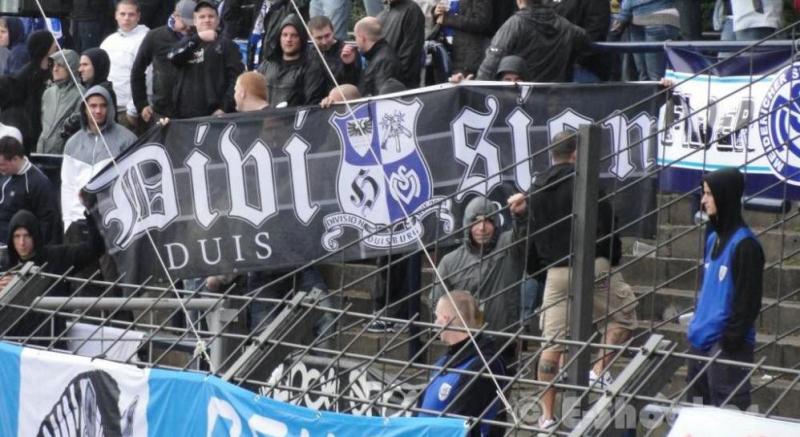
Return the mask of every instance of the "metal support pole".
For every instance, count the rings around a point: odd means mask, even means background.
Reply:
[[[573,204],[572,245],[574,253],[572,264],[570,283],[569,337],[573,340],[587,341],[593,332],[592,321],[594,279],[595,244],[597,239],[599,165],[601,150],[601,128],[595,125],[581,125],[578,131],[577,159],[574,179]],[[591,352],[590,348],[585,348],[575,360],[567,372],[569,384],[587,386]],[[569,347],[569,355],[577,353],[581,348]],[[585,411],[585,398],[580,408]]]

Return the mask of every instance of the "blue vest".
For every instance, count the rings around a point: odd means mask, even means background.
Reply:
[[[463,385],[472,381],[473,375],[451,372],[445,372],[440,370],[435,373],[423,396],[420,408],[432,411],[444,411],[463,389]],[[476,370],[475,362],[480,358],[476,355],[458,364],[449,369],[468,370]],[[499,410],[499,402],[495,399],[484,418],[491,420],[496,418]],[[482,421],[480,427],[481,436],[488,436],[490,426]],[[437,361],[434,365],[438,367],[443,367],[451,355],[445,355]],[[478,395],[491,397],[494,393],[467,393],[461,396]],[[435,414],[420,412],[419,417],[434,416]],[[464,413],[450,409],[447,413],[460,414]],[[496,368],[491,370],[496,373]]]
[[[705,253],[704,278],[693,318],[689,326],[687,335],[690,342],[695,348],[704,351],[709,349],[720,340],[729,319],[733,303],[734,283],[731,268],[735,250],[739,242],[747,238],[755,238],[750,229],[743,226],[733,234],[722,251],[716,259],[712,259],[712,252],[718,236],[715,232],[710,234],[707,239]],[[755,344],[755,329],[751,326],[745,338],[748,343]]]

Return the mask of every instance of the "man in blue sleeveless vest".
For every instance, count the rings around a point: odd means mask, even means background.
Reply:
[[[438,412],[477,418],[484,420],[503,420],[504,416],[501,402],[496,394],[497,389],[466,331],[445,328],[465,328],[464,321],[468,329],[479,329],[483,324],[483,316],[475,299],[469,291],[454,290],[438,299],[435,311],[436,324],[443,329],[440,334],[442,341],[447,344],[448,350],[434,365],[438,370],[433,371],[432,379],[419,400],[418,407],[424,411],[417,414],[419,416],[438,416]],[[494,347],[491,337],[476,333],[475,339],[484,357],[489,362],[492,375],[505,375],[504,366]],[[470,429],[469,437],[481,437],[504,435],[503,428],[493,427],[481,421],[477,423]],[[464,374],[460,371],[482,372],[481,375]]]
[[[755,340],[754,324],[761,307],[764,255],[760,243],[744,222],[741,212],[741,199],[744,188],[744,177],[736,168],[726,168],[707,174],[704,178],[701,205],[709,218],[709,230],[705,248],[704,273],[694,316],[689,326],[687,334],[692,354],[711,357],[719,353],[718,359],[752,362]],[[728,405],[733,405],[744,411],[750,404],[750,386],[747,368],[714,363],[703,372],[707,361],[689,360],[687,381],[691,381],[702,372],[688,393],[689,401],[702,400],[703,404],[719,406],[731,395]]]

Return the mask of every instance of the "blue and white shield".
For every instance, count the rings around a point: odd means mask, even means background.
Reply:
[[[409,103],[393,100],[384,100],[367,103],[355,107],[353,114],[340,115],[334,114],[329,121],[337,130],[342,146],[342,156],[338,176],[338,197],[342,212],[360,217],[372,225],[388,225],[412,215],[432,198],[432,184],[429,170],[416,142],[416,126],[422,103],[416,99]]]

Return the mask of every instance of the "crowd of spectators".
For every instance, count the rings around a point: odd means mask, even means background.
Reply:
[[[60,35],[45,29],[31,31],[22,18],[0,16],[0,240],[10,245],[20,227],[26,228],[32,252],[47,259],[51,270],[61,273],[65,256],[88,263],[86,254],[98,255],[97,231],[79,196],[82,187],[112,159],[154,124],[165,120],[316,104],[326,107],[342,101],[411,89],[443,81],[484,80],[551,82],[598,82],[626,78],[659,81],[665,72],[664,53],[633,54],[633,76],[621,76],[618,58],[591,51],[591,43],[612,40],[655,42],[699,37],[699,1],[683,0],[362,0],[367,16],[350,25],[351,0],[74,0],[68,24]],[[754,40],[768,36],[782,25],[783,1],[716,0],[713,18],[723,40]],[[517,229],[501,233],[493,221],[494,204],[478,197],[466,208],[464,245],[441,260],[442,275],[468,266],[488,248],[505,247],[520,238]],[[480,269],[452,278],[434,290],[433,303],[442,295],[441,286],[468,290],[480,299],[493,295],[525,275],[519,244]],[[284,283],[274,283],[283,273],[262,273],[239,277],[198,278],[194,285],[215,290],[237,279],[250,291],[272,282],[267,294],[274,297],[292,286],[326,289],[318,270],[311,268]],[[521,310],[518,293],[512,301],[496,300],[484,310],[490,328],[503,329],[513,324]],[[28,159],[31,153],[62,155],[60,198],[47,178]],[[376,308],[405,293],[391,288],[402,282],[383,275],[375,294]],[[418,278],[419,258],[393,263],[394,274]],[[560,351],[550,351],[540,372],[545,380],[557,370]],[[12,261],[29,257],[24,246],[10,251]],[[440,312],[453,312],[443,303]],[[450,343],[464,343],[460,335]]]

